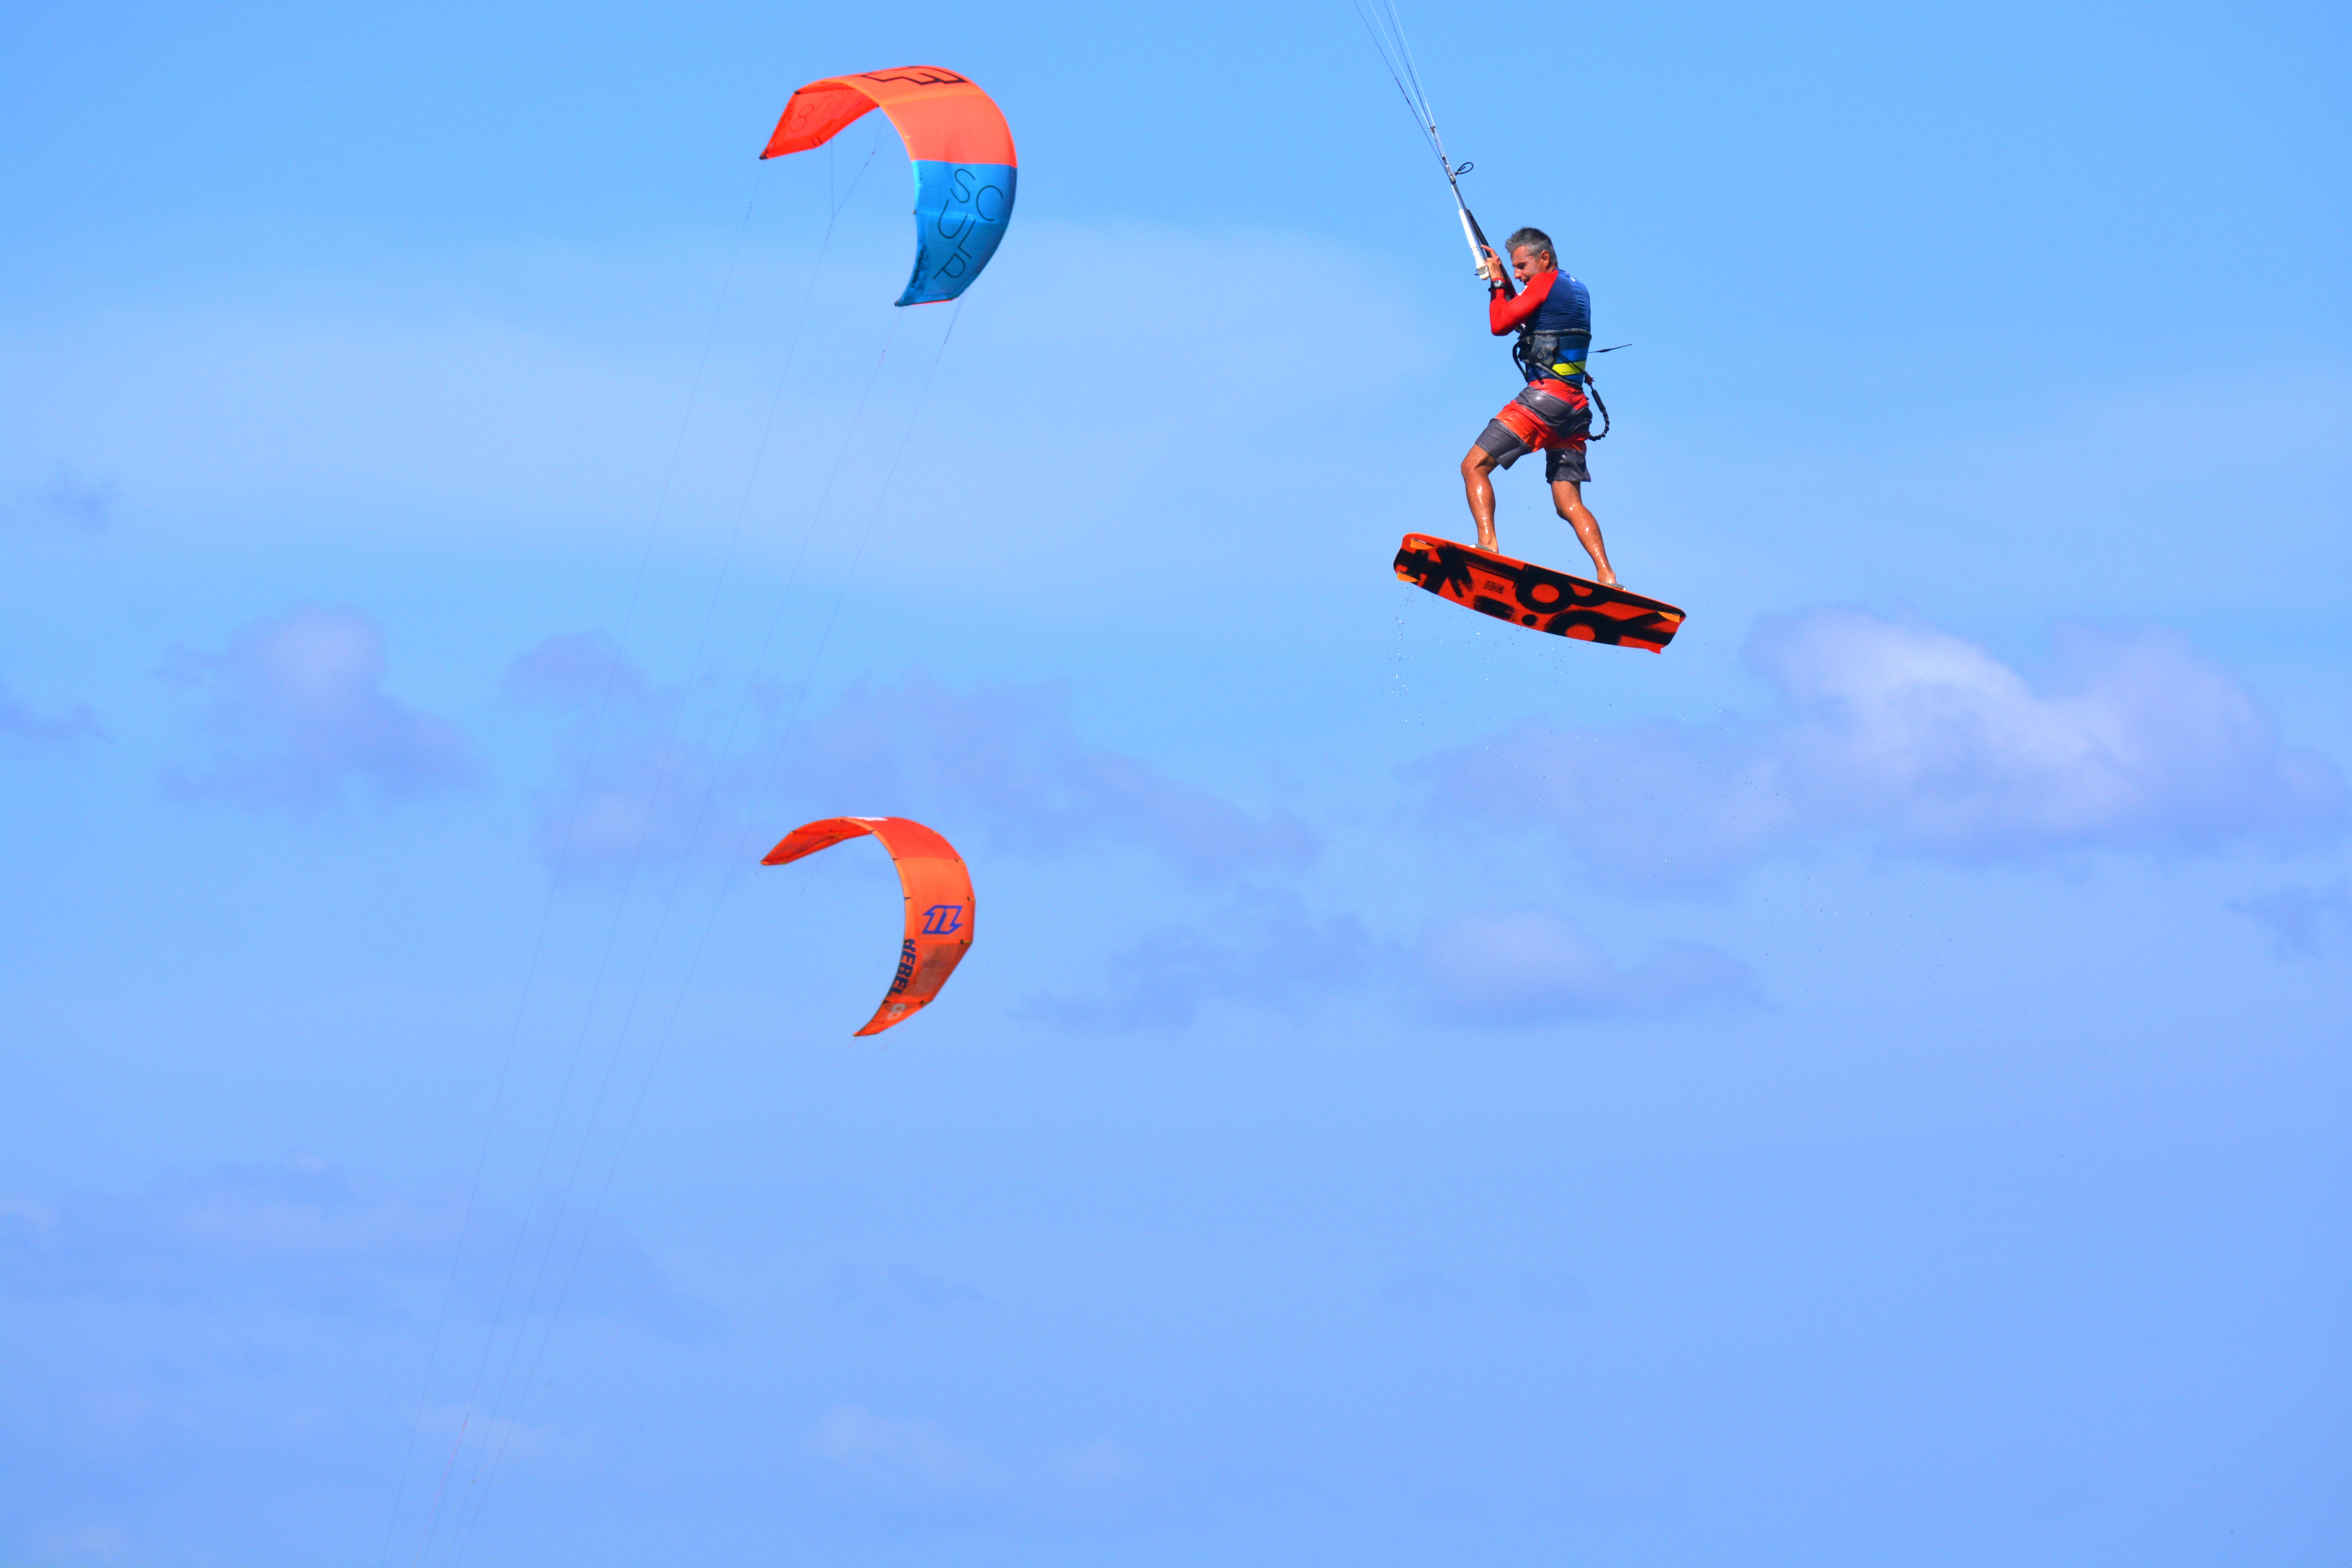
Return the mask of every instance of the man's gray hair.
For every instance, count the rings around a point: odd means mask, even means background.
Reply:
[[[1523,247],[1532,248],[1557,262],[1557,256],[1549,237],[1541,230],[1529,226],[1523,226],[1510,235],[1505,248],[1506,257]]]

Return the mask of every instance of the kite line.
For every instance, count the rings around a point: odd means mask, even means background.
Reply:
[[[1473,171],[1475,164],[1467,161],[1455,166],[1444,148],[1433,109],[1418,78],[1418,74],[1394,0],[1354,0],[1355,7],[1415,124],[1435,157],[1454,199],[1477,276],[1497,281],[1485,253],[1491,248],[1461,192],[1458,177]]]
[[[380,1563],[389,1562],[425,1408],[496,1131],[536,985],[556,909],[556,884],[572,851],[587,787],[582,781],[555,852],[556,875],[551,876],[501,1058],[501,1064],[452,1249],[451,1260],[427,1352],[416,1410],[404,1450]],[[621,635],[625,639],[635,627],[656,542],[661,532],[689,430],[693,427],[719,323],[734,284],[760,191],[755,180],[730,249],[728,262],[705,329],[677,430],[640,546],[621,621]],[[606,673],[591,721],[591,735],[601,738],[617,680],[617,665]],[[460,1446],[472,1413],[470,1407],[459,1426]],[[430,1522],[418,1552],[420,1559],[432,1535]],[[437,1516],[441,1492],[436,1491],[433,1511]],[[445,1466],[441,1485],[446,1490],[448,1470]]]

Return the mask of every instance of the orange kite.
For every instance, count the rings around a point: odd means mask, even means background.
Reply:
[[[971,944],[975,900],[966,864],[944,837],[924,825],[900,817],[838,817],[811,822],[791,832],[762,858],[761,865],[783,865],[860,835],[877,837],[894,860],[902,886],[906,911],[904,937],[896,975],[879,1008],[856,1036],[875,1035],[905,1019],[932,1001]]]

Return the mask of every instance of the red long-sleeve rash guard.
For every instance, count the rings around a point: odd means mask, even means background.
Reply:
[[[1502,336],[1515,331],[1532,316],[1549,297],[1553,283],[1560,275],[1556,268],[1537,274],[1515,299],[1508,291],[1508,283],[1491,289],[1489,305],[1490,330],[1494,335]]]

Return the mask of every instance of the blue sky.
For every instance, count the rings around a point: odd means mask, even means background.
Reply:
[[[2323,1564],[2347,1552],[2351,748],[2346,20],[2321,5],[1729,8],[1404,16],[1486,227],[1546,226],[1593,292],[1615,428],[1588,491],[1624,580],[1691,613],[1666,656],[1570,646],[1488,623],[1393,582],[1398,535],[1465,531],[1454,463],[1514,383],[1423,150],[1349,7],[973,10],[21,7],[5,22],[0,249],[0,1564],[587,1563],[752,1557],[878,1564],[1515,1562]],[[903,153],[877,121],[795,160],[753,161],[793,85],[913,60],[967,71],[1007,110],[1024,167],[1012,235],[961,309],[891,310],[909,250]],[[961,847],[979,886],[978,944],[938,1005],[878,1042],[850,1042],[890,973],[898,889],[871,844],[755,873],[757,854],[802,820],[909,814]],[[1505,548],[1574,570],[1581,558],[1524,469],[1501,480]]]

